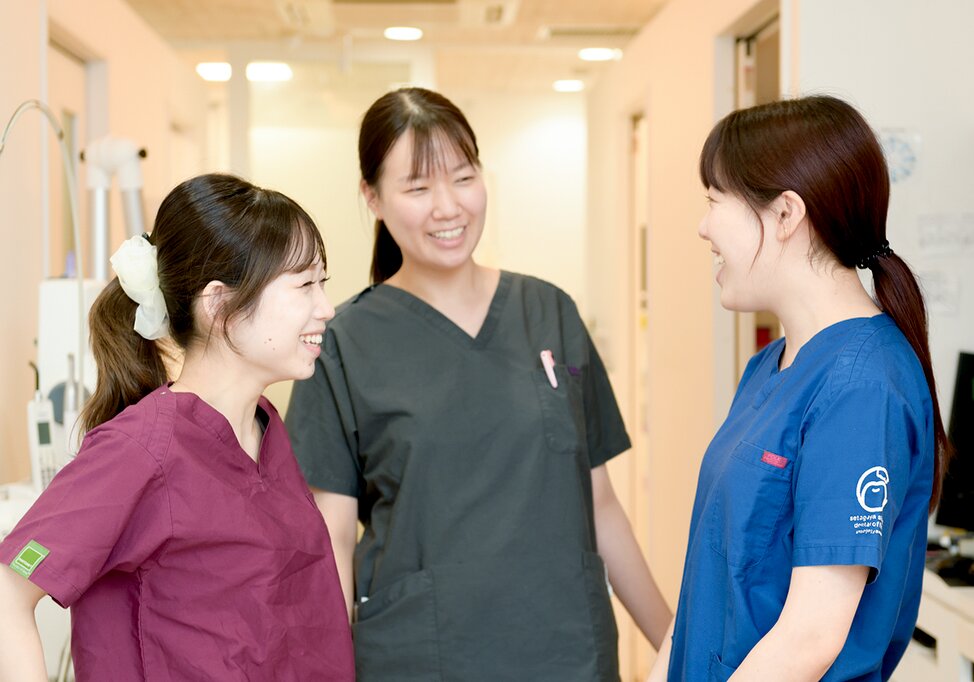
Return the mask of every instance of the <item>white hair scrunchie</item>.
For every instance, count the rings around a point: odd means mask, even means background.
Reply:
[[[111,257],[110,261],[123,290],[130,299],[139,304],[135,316],[134,330],[147,340],[154,340],[167,336],[169,332],[168,316],[164,297],[159,286],[156,247],[149,242],[145,235],[139,235],[126,240]]]

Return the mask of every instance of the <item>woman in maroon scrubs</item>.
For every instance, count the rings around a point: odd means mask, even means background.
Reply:
[[[228,175],[204,175],[179,184],[162,203],[151,235],[129,239],[111,259],[117,275],[96,300],[91,313],[92,344],[99,371],[97,390],[81,415],[87,432],[81,451],[59,474],[0,547],[0,679],[47,680],[33,610],[44,593],[72,611],[72,648],[77,680],[354,680],[354,667],[348,621],[327,531],[296,463],[281,418],[261,393],[272,382],[310,377],[325,328],[334,311],[323,291],[326,252],[313,220],[293,200]],[[182,352],[179,379],[170,384],[159,339],[168,337]]]

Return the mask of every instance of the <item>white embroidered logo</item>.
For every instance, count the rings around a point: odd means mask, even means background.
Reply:
[[[887,469],[881,466],[876,466],[865,471],[859,479],[857,487],[857,498],[860,505],[866,512],[882,512],[886,505],[888,500],[888,486],[890,478]]]

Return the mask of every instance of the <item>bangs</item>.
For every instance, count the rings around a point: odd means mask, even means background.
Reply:
[[[312,218],[297,203],[280,193],[269,190],[259,190],[259,200],[250,205],[252,210],[240,216],[239,233],[247,235],[240,249],[241,260],[235,270],[241,273],[240,280],[235,282],[226,282],[236,288],[241,302],[240,309],[249,314],[265,286],[277,277],[285,273],[303,272],[320,259],[323,267],[327,269],[323,240]]]
[[[702,149],[699,164],[699,173],[701,182],[705,188],[712,188],[720,192],[726,192],[729,184],[724,176],[722,168],[721,157],[723,149],[722,140],[725,130],[726,118],[716,125],[708,137]]]
[[[301,272],[310,268],[315,262],[320,261],[327,272],[327,263],[325,249],[321,234],[312,220],[304,211],[300,209],[300,214],[295,217],[283,257],[281,272]]]
[[[428,176],[438,169],[451,173],[454,169],[448,168],[446,159],[452,153],[472,166],[477,168],[481,167],[476,142],[459,125],[446,122],[436,127],[416,126],[410,129],[413,135],[413,149],[410,179]]]

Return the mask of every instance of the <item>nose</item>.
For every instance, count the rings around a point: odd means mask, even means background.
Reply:
[[[436,182],[433,188],[433,217],[438,220],[448,220],[457,216],[461,210],[460,204],[456,195],[455,190],[451,182]]]
[[[316,319],[327,321],[333,318],[335,314],[335,309],[324,291],[323,287],[316,287],[317,290],[314,313]]]
[[[709,234],[707,230],[707,219],[705,215],[698,225],[697,233],[700,238],[705,240],[709,240]]]

